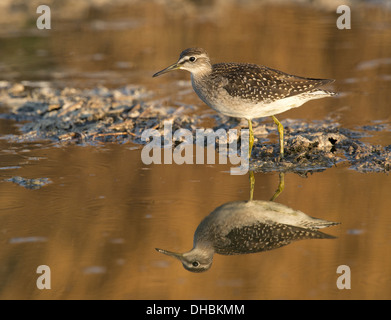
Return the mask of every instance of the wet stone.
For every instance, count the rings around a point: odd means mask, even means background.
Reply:
[[[4,181],[12,182],[21,186],[27,189],[33,189],[33,190],[42,188],[42,187],[51,183],[53,182],[48,178],[39,178],[29,179],[18,176],[16,176],[9,179],[7,179]]]
[[[145,144],[140,135],[147,129],[154,129],[164,136],[164,122],[169,121],[172,125],[173,132],[181,128],[191,130],[194,142],[196,129],[203,128],[203,122],[206,118],[214,120],[214,131],[221,128],[225,130],[247,128],[247,121],[227,117],[211,112],[198,116],[193,115],[194,109],[187,106],[175,105],[168,106],[160,101],[152,101],[153,94],[141,87],[131,85],[115,89],[100,87],[89,89],[67,88],[59,89],[50,87],[50,84],[39,86],[2,81],[0,88],[0,104],[8,109],[0,117],[22,122],[19,135],[7,135],[8,140],[19,142],[50,139],[59,143],[92,144],[112,142],[113,143],[124,143],[128,142]],[[378,131],[390,131],[390,126],[380,123],[361,127],[354,130],[343,128],[333,119],[308,122],[288,119],[281,122],[284,126],[285,156],[283,160],[279,161],[278,133],[274,124],[257,119],[253,121],[255,140],[250,167],[253,171],[278,171],[302,173],[320,171],[342,163],[348,163],[350,168],[362,172],[390,172],[391,146],[385,147],[362,142],[360,139],[367,137]],[[240,150],[240,139],[236,139],[238,143],[237,149]],[[181,142],[174,141],[174,146]]]

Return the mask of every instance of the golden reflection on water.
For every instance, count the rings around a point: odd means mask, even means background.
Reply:
[[[2,141],[1,167],[21,165],[20,169],[0,170],[0,299],[7,299],[238,299],[358,299],[391,298],[390,276],[391,264],[389,209],[391,205],[389,176],[382,174],[360,174],[341,166],[303,178],[287,173],[285,189],[276,201],[322,219],[342,222],[331,233],[339,238],[332,241],[301,241],[273,251],[241,256],[219,256],[206,274],[193,274],[155,251],[155,247],[169,248],[175,251],[186,251],[200,220],[222,203],[249,198],[248,176],[229,176],[229,165],[161,165],[147,166],[142,164],[139,149],[129,144],[94,147],[66,146],[61,147],[11,144]],[[184,71],[155,82],[150,76],[162,66],[175,61],[183,48],[196,45],[206,48],[214,61],[255,62],[298,75],[336,79],[335,90],[342,93],[341,98],[307,103],[298,109],[284,113],[281,118],[323,119],[331,115],[345,126],[353,128],[375,120],[390,121],[389,102],[390,64],[385,59],[391,57],[391,38],[390,13],[376,8],[355,11],[352,29],[343,31],[335,28],[336,13],[302,6],[255,6],[223,5],[213,10],[204,7],[185,10],[166,10],[158,5],[144,2],[135,6],[111,11],[109,16],[93,12],[87,21],[58,24],[46,38],[39,38],[32,48],[47,51],[45,58],[11,54],[21,45],[11,39],[0,53],[3,63],[13,62],[17,75],[8,74],[10,78],[54,80],[57,84],[118,86],[128,83],[144,85],[158,97],[170,97],[169,103],[178,100],[205,108],[192,92],[178,96],[177,81],[190,79]],[[279,178],[276,174],[256,174],[255,199],[268,200],[276,187]],[[28,190],[3,180],[15,175],[31,178],[48,177],[54,182],[38,190]],[[352,272],[352,290],[337,290],[337,266],[350,265]],[[38,290],[36,268],[43,264],[50,266],[52,274],[52,290]],[[373,136],[383,145],[391,144],[390,133]],[[134,24],[123,29],[113,22],[123,18]],[[12,130],[7,122],[1,122],[3,134]],[[98,26],[102,19],[107,22],[103,29]]]

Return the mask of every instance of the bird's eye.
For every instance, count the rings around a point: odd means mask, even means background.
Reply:
[[[195,261],[192,263],[193,267],[198,267],[199,266],[199,262],[197,261]]]
[[[195,62],[196,60],[196,58],[192,56],[192,57],[189,58],[190,63],[191,62]]]

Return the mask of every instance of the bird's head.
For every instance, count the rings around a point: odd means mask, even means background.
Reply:
[[[212,264],[213,260],[213,252],[208,251],[199,249],[194,247],[191,251],[184,253],[177,253],[161,249],[156,248],[157,251],[177,259],[182,263],[184,268],[189,271],[198,273],[203,272],[209,270]]]
[[[177,62],[158,72],[153,75],[154,78],[165,73],[176,70],[180,69],[189,71],[193,75],[198,76],[209,73],[212,69],[209,57],[207,53],[204,49],[200,48],[188,48],[181,53],[179,58]]]

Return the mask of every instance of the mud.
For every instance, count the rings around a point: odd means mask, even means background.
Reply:
[[[128,86],[116,89],[101,87],[90,89],[65,88],[61,89],[53,88],[46,83],[12,83],[5,81],[0,83],[0,105],[3,109],[2,118],[14,120],[21,123],[20,134],[6,136],[10,141],[19,142],[50,139],[60,144],[75,143],[73,144],[132,143],[142,144],[141,135],[145,129],[157,129],[163,136],[163,122],[170,121],[173,131],[183,128],[193,131],[203,126],[202,117],[194,115],[193,110],[184,106],[163,106],[161,102],[152,99],[153,94],[142,87]],[[254,122],[255,143],[249,168],[260,172],[276,171],[293,172],[301,174],[323,170],[341,164],[360,172],[390,172],[391,156],[391,145],[385,147],[364,142],[360,140],[375,131],[391,130],[388,126],[381,124],[363,127],[355,131],[343,128],[332,118],[310,123],[299,120],[282,120],[285,130],[285,158],[281,161],[277,160],[279,150],[276,137],[277,133],[275,125],[262,123],[262,119]],[[246,127],[246,123],[215,114],[215,129],[219,128]],[[275,143],[268,141],[273,134]]]
[[[304,123],[301,121],[288,121],[283,124],[287,128],[285,136],[286,140],[284,161],[279,161],[273,160],[273,155],[278,154],[278,145],[269,146],[261,145],[256,151],[255,159],[263,159],[255,162],[256,171],[280,171],[303,172],[321,171],[341,163],[347,163],[350,169],[356,170],[360,172],[386,172],[390,171],[391,158],[391,146],[383,147],[379,145],[373,145],[360,141],[360,139],[369,135],[364,131],[354,131],[343,128],[331,120],[326,120],[321,123]]]
[[[10,182],[12,182],[27,189],[31,189],[34,190],[39,189],[48,184],[52,183],[52,181],[48,178],[35,178],[31,179],[25,178],[18,176],[14,176],[14,177],[7,179],[5,179],[5,181]]]

